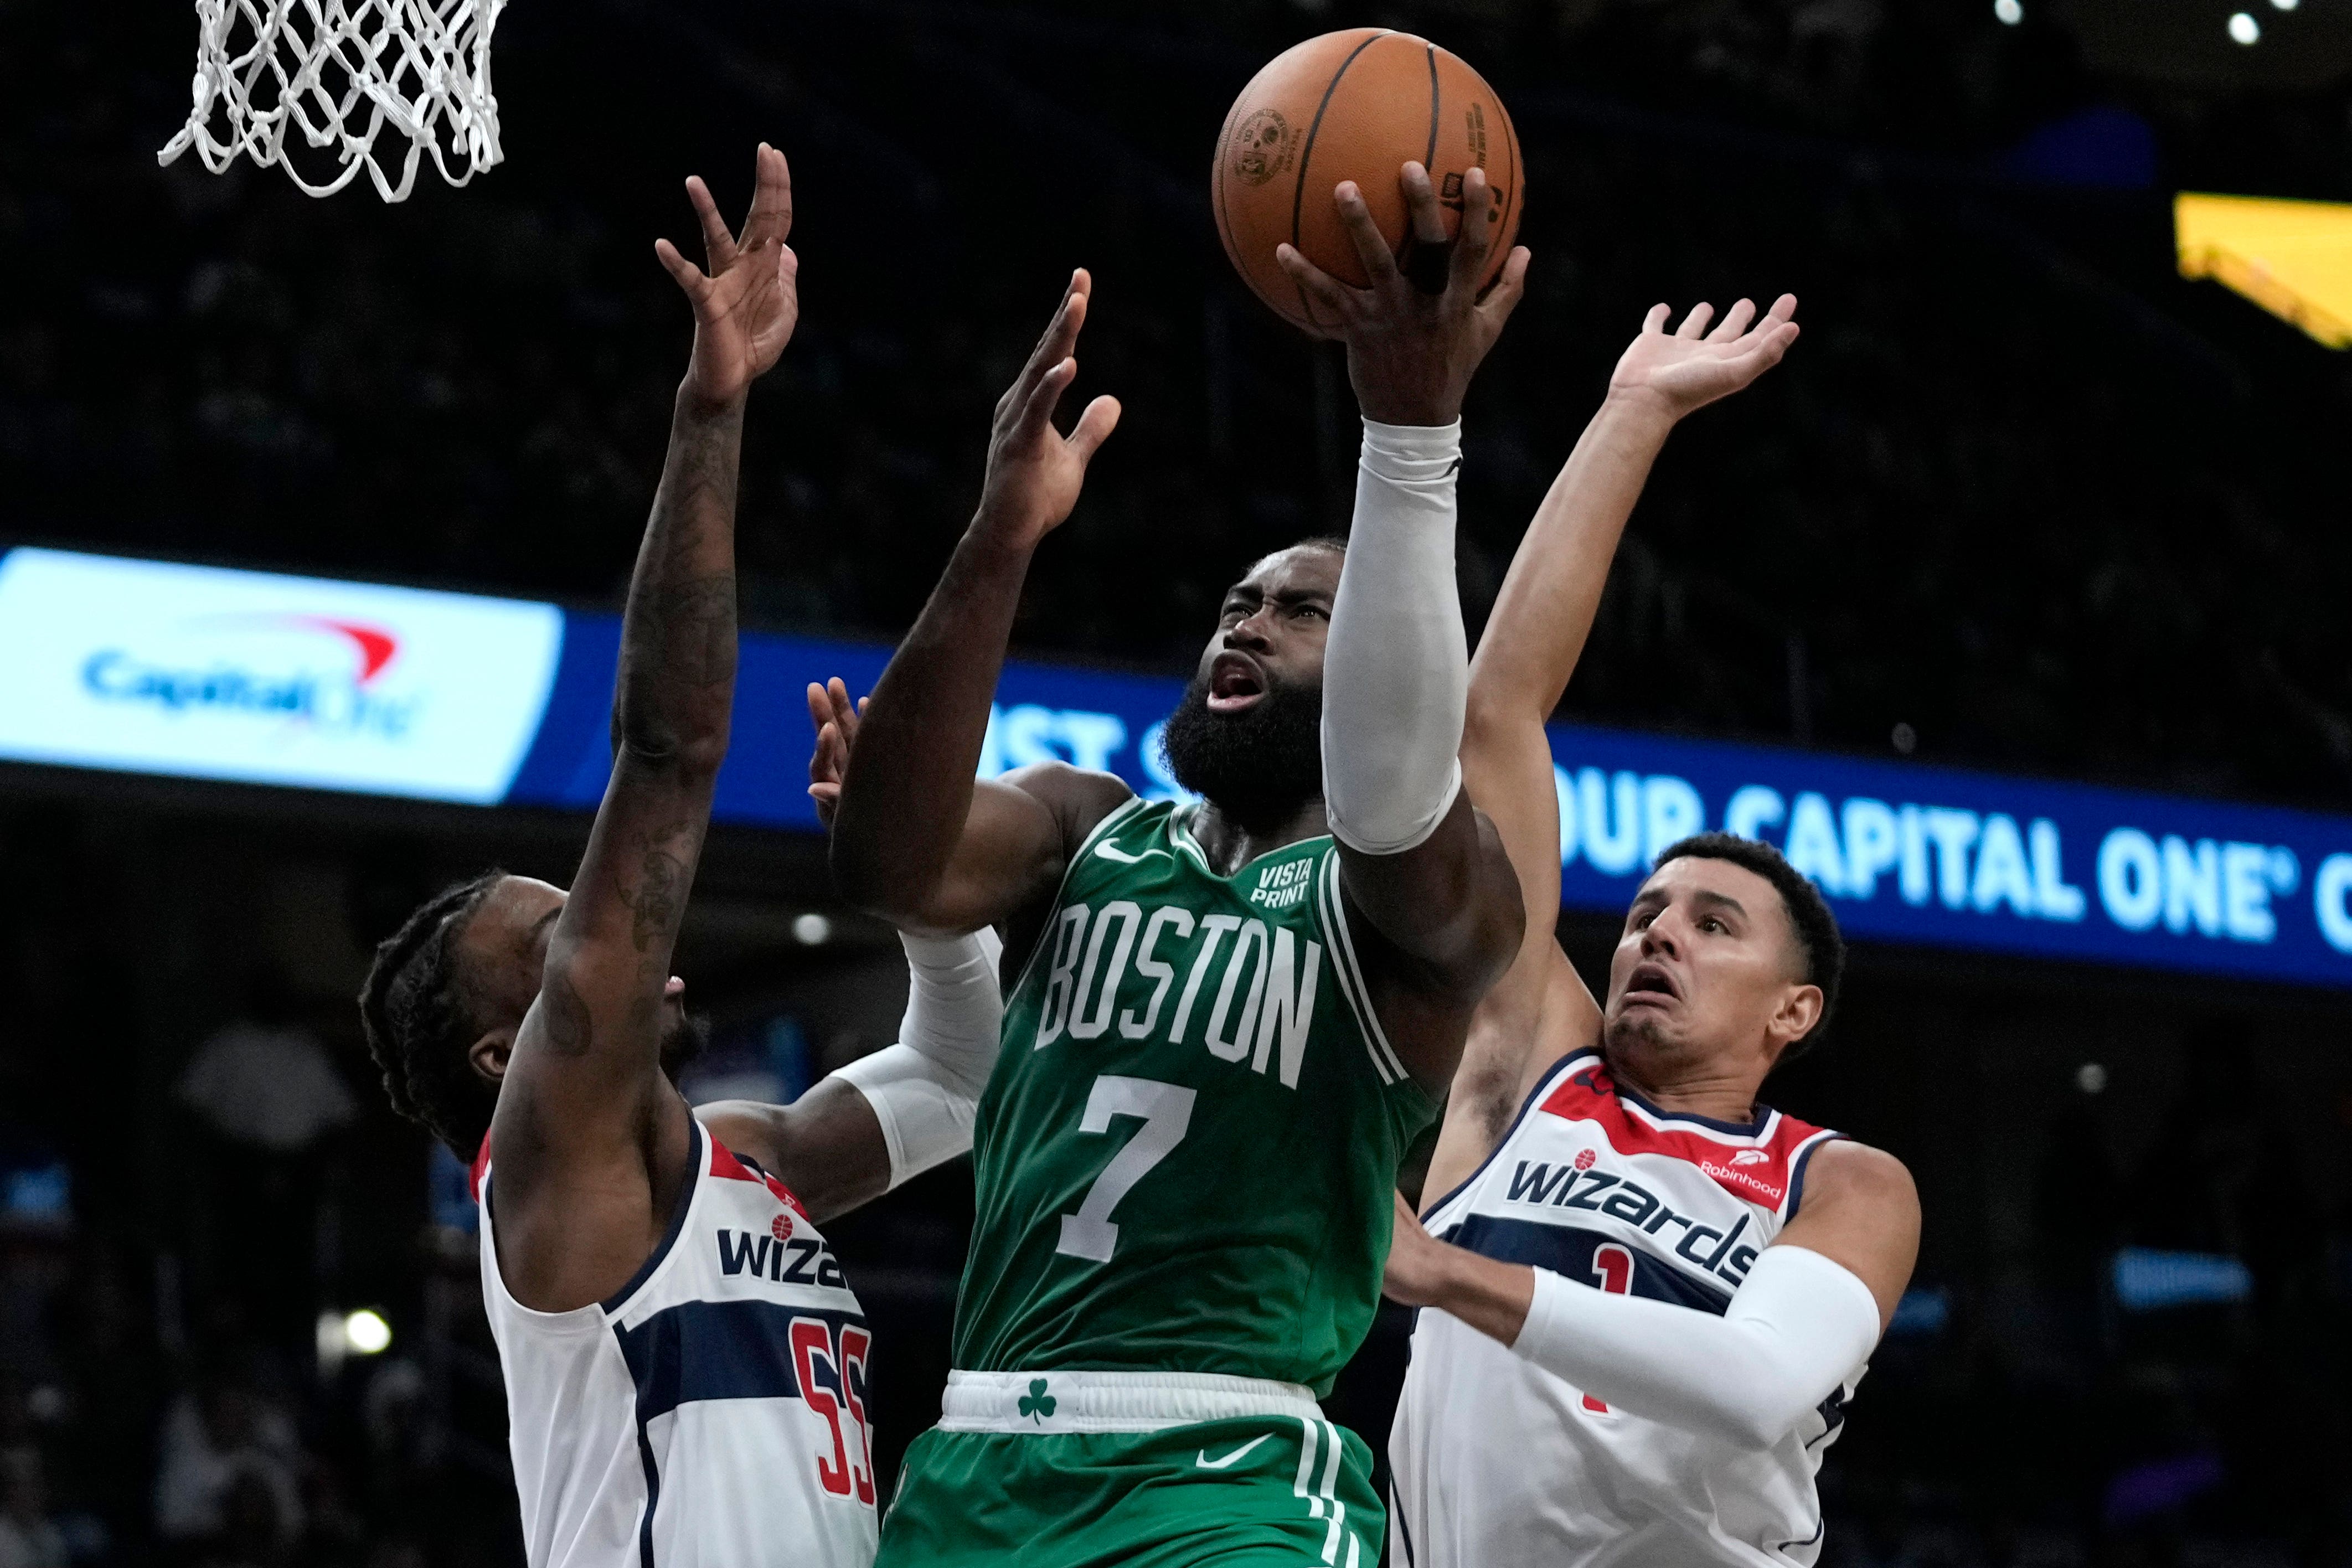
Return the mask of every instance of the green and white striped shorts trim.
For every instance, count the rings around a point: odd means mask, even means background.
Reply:
[[[1045,1435],[1151,1432],[1195,1423],[1256,1416],[1292,1417],[1314,1426],[1327,1424],[1310,1390],[1299,1384],[1221,1374],[1084,1371],[950,1372],[939,1429],[949,1432]]]
[[[1329,1520],[1319,1562],[1336,1568],[1360,1568],[1360,1540],[1345,1527],[1347,1506],[1335,1493],[1343,1446],[1339,1430],[1327,1419],[1303,1419],[1304,1430],[1295,1494],[1307,1502],[1309,1518]],[[1343,1559],[1339,1550],[1343,1533],[1347,1543]]]

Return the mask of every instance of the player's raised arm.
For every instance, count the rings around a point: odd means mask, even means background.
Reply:
[[[1794,297],[1783,295],[1759,321],[1749,300],[1740,300],[1709,332],[1710,306],[1698,305],[1671,334],[1667,306],[1655,306],[1615,367],[1605,401],[1586,427],[1522,538],[1472,664],[1461,757],[1465,788],[1495,826],[1516,869],[1527,918],[1517,958],[1480,1005],[1447,1117],[1475,1121],[1484,1133],[1440,1151],[1432,1169],[1432,1191],[1444,1192],[1479,1161],[1537,1075],[1571,1041],[1581,1045],[1599,1037],[1600,1010],[1553,938],[1559,890],[1559,816],[1546,723],[1560,700],[1590,633],[1616,548],[1654,460],[1676,423],[1697,408],[1744,388],[1777,363],[1798,335]],[[1573,1009],[1578,1016],[1552,1018],[1550,1012]]]
[[[1523,292],[1528,255],[1516,250],[1483,300],[1476,288],[1492,245],[1494,198],[1482,170],[1465,177],[1461,226],[1441,292],[1425,292],[1399,268],[1352,182],[1339,185],[1334,197],[1371,281],[1364,290],[1343,286],[1285,245],[1278,260],[1339,326],[1365,425],[1354,520],[1328,632],[1322,728],[1325,796],[1330,827],[1342,850],[1344,889],[1398,962],[1380,965],[1374,990],[1385,1015],[1429,1011],[1435,1016],[1390,1030],[1407,1065],[1423,1083],[1440,1087],[1453,1077],[1468,1008],[1507,964],[1523,929],[1518,890],[1499,842],[1462,790],[1458,761],[1466,698],[1467,656],[1453,562],[1461,405],[1468,384]],[[1444,244],[1442,213],[1425,169],[1407,163],[1402,178],[1418,244]]]
[[[548,933],[540,991],[513,1038],[491,1129],[502,1269],[518,1300],[542,1310],[562,1310],[601,1299],[621,1285],[661,1235],[691,1146],[687,1107],[661,1071],[660,1052],[672,1020],[670,958],[708,824],[716,776],[727,750],[737,659],[733,529],[743,413],[751,384],[775,363],[797,323],[796,260],[785,242],[793,216],[789,171],[780,152],[761,146],[755,198],[740,236],[730,235],[700,180],[688,181],[709,265],[707,276],[661,240],[656,253],[691,301],[696,325],[691,363],[677,395],[667,461],[627,595],[613,720],[614,765],[577,876]]]
[[[1067,437],[1052,423],[1055,406],[1076,375],[1075,351],[1089,304],[1090,279],[1080,269],[1020,376],[997,405],[982,503],[927,605],[875,689],[839,798],[829,857],[843,898],[908,930],[950,934],[973,931],[1010,915],[1056,884],[1066,847],[1129,792],[1117,779],[1066,768],[1034,769],[1018,783],[974,782],[992,702],[1029,562],[1039,542],[1068,516],[1079,495],[1088,460],[1118,422],[1119,405],[1108,395],[1092,399]]]

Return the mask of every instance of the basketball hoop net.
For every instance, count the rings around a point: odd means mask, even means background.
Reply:
[[[497,107],[488,72],[492,30],[507,0],[195,0],[200,32],[191,117],[157,156],[166,165],[193,146],[208,170],[221,174],[242,152],[260,165],[280,163],[303,192],[319,196],[340,191],[364,166],[384,202],[399,203],[410,194],[421,154],[428,152],[444,178],[456,186],[501,161]],[[396,149],[377,156],[376,140],[387,128],[405,140],[396,180],[387,169]],[[289,129],[300,134],[289,149]]]

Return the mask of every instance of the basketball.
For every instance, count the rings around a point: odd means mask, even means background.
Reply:
[[[1512,247],[1523,205],[1524,165],[1514,128],[1499,99],[1475,70],[1452,53],[1412,34],[1353,27],[1300,42],[1268,63],[1244,89],[1223,123],[1213,172],[1212,205],[1226,253],[1254,292],[1280,315],[1305,329],[1328,324],[1276,260],[1276,246],[1286,241],[1333,277],[1359,288],[1370,283],[1331,201],[1335,185],[1352,179],[1392,249],[1403,247],[1409,219],[1398,176],[1402,163],[1420,160],[1429,171],[1445,211],[1449,237],[1458,231],[1465,173],[1482,167],[1494,191],[1496,236],[1480,286],[1493,281]]]

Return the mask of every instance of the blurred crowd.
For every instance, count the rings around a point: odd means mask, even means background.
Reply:
[[[2220,289],[2173,277],[2167,192],[2178,186],[2352,199],[2352,103],[2342,84],[2296,94],[2203,93],[2098,75],[2038,4],[2011,27],[1974,0],[1458,0],[1354,8],[1325,1],[711,4],[686,13],[621,0],[510,8],[497,54],[509,161],[463,191],[304,199],[277,173],[154,164],[186,107],[190,17],[0,0],[0,246],[19,282],[0,304],[0,538],[600,603],[616,600],[651,496],[689,327],[650,240],[691,232],[678,179],[699,171],[735,213],[762,137],[794,158],[805,320],[747,436],[740,593],[751,622],[890,637],[911,619],[976,495],[988,414],[1074,263],[1098,278],[1079,383],[1128,405],[1076,518],[1040,556],[1017,637],[1034,651],[1172,668],[1198,647],[1224,582],[1255,552],[1345,522],[1354,447],[1345,371],[1245,295],[1218,250],[1202,191],[1216,124],[1256,62],[1308,31],[1377,19],[1425,30],[1486,70],[1511,104],[1528,157],[1533,288],[1468,409],[1463,590],[1482,616],[1531,510],[1649,304],[1797,292],[1806,335],[1773,377],[1676,437],[1630,534],[1568,709],[1580,718],[2342,806],[2352,780],[2352,667],[2341,656],[2347,363]],[[388,1568],[506,1561],[512,1529],[467,1253],[436,1250],[416,1141],[385,1123],[335,997],[306,1003],[344,1079],[265,995],[172,1075],[185,1168],[140,1149],[100,1226],[10,1218],[0,1235],[0,1568],[102,1563]],[[2184,1529],[2276,1541],[2279,1563],[2341,1563],[2342,1423],[2307,1405],[2344,1384],[2341,1206],[2258,1128],[2190,1100],[2140,1167],[2120,1171],[2063,1116],[2047,1128],[2025,1288],[1964,1279],[1884,1352],[1826,1492],[1833,1561],[1871,1567],[2198,1561]],[[0,1061],[0,1155],[28,1148],[70,1073],[52,1058],[110,971],[29,915],[0,919],[0,971],[19,1004]],[[413,1280],[393,1350],[336,1361],[313,1320],[362,1195],[336,1163],[352,1135],[415,1173],[373,1239]],[[2254,1281],[2245,1302],[2118,1317],[2101,1270],[2126,1242],[2241,1258]],[[902,1261],[898,1237],[955,1235],[954,1197],[844,1232],[848,1265]],[[917,1291],[905,1310],[936,1339],[944,1299]],[[150,1214],[122,1200],[169,1173]],[[1387,1319],[1365,1364],[1396,1353]]]
[[[166,1180],[125,1182],[77,1148],[91,1106],[32,1102],[21,1091],[42,1068],[9,1059],[0,1134],[0,1568],[159,1563],[173,1568],[401,1568],[507,1562],[512,1507],[494,1405],[480,1436],[468,1436],[458,1361],[487,1356],[480,1324],[437,1304],[470,1299],[472,1253],[404,1217],[386,1252],[413,1282],[402,1294],[398,1340],[347,1334],[339,1296],[355,1278],[346,1254],[374,1252],[373,1238],[339,1234],[370,1222],[345,1178],[367,1142],[351,1135],[363,1110],[318,1024],[340,1037],[349,1026],[266,969],[254,975],[238,1013],[201,1040],[173,1076],[168,1110],[128,1163],[152,1163]],[[412,1152],[382,1174],[402,1190],[392,1206],[404,1216],[421,1207],[423,1174]],[[111,1103],[118,1131],[135,1124],[131,1096]]]
[[[168,1564],[174,1568],[423,1568],[426,1564],[504,1564],[514,1556],[511,1483],[456,1464],[417,1360],[389,1354],[341,1376],[324,1376],[310,1359],[251,1334],[231,1312],[218,1311],[174,1352],[161,1347],[142,1312],[147,1281],[125,1274],[146,1259],[125,1259],[100,1244],[9,1237],[5,1271],[13,1305],[39,1304],[47,1321],[22,1323],[0,1368],[0,1568],[61,1568],[94,1564]]]
[[[2122,1161],[2113,1152],[2113,1121],[2086,1092],[2037,1124],[2021,1253],[1965,1280],[1923,1275],[1876,1354],[1855,1409],[1853,1440],[1823,1470],[1827,1563],[1863,1568],[2022,1568],[2028,1564],[2157,1568],[2200,1563],[2236,1568],[2332,1568],[2351,1559],[2352,1490],[2345,1486],[2352,1437],[2338,1404],[2351,1369],[2338,1329],[2352,1297],[2352,1241],[2345,1213],[2250,1097],[2216,1098],[2192,1077],[2140,1151]],[[2242,1263],[2244,1272],[2207,1300],[2162,1300],[2132,1295],[2117,1258],[2158,1256]],[[2219,1030],[2208,1042],[2237,1044],[2236,1030]]]

